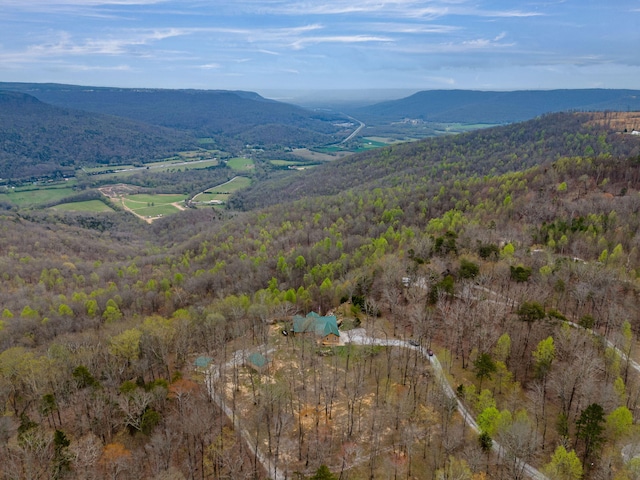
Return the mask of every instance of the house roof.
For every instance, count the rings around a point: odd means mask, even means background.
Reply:
[[[260,368],[264,367],[268,362],[268,361],[265,356],[257,352],[254,352],[248,356],[248,361],[254,366]]]
[[[305,317],[296,315],[293,319],[293,331],[296,333],[312,332],[319,336],[325,337],[330,334],[340,336],[337,324],[337,319],[335,315],[325,316],[321,316],[315,312],[311,312]]]
[[[211,357],[205,356],[201,356],[195,359],[194,363],[195,367],[200,368],[205,368],[209,366],[213,359]]]

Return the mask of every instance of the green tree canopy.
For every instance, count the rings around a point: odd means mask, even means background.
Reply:
[[[603,407],[596,403],[592,403],[581,412],[580,416],[576,422],[576,434],[577,438],[583,441],[584,447],[584,452],[583,461],[591,456],[591,454],[598,450],[599,446],[604,442],[604,422],[605,420]]]
[[[630,410],[625,406],[620,406],[614,410],[608,415],[606,417],[606,428],[613,438],[617,439],[629,433],[633,424],[633,416]]]
[[[491,356],[487,353],[481,353],[473,363],[475,371],[476,377],[480,380],[480,384],[479,388],[481,391],[482,383],[484,378],[490,379],[492,374],[496,371],[496,365]]]
[[[531,324],[536,321],[541,320],[545,317],[545,311],[543,306],[537,302],[532,302],[524,301],[520,306],[516,312],[520,320],[524,321]]]
[[[326,465],[321,465],[317,470],[315,474],[311,477],[310,476],[310,480],[337,480],[337,477],[331,473],[331,472]]]
[[[553,454],[550,462],[543,469],[544,473],[552,480],[581,480],[583,472],[581,463],[574,450],[568,451],[561,445],[556,448]]]
[[[551,367],[551,365],[555,357],[555,346],[553,337],[550,336],[545,339],[540,341],[536,349],[532,353],[533,356],[536,362],[535,366],[537,374],[539,378],[545,378]]]

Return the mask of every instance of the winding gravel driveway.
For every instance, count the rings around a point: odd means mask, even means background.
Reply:
[[[393,338],[377,338],[368,336],[365,330],[361,328],[343,332],[341,336],[341,342],[359,345],[374,345],[407,348],[418,351],[431,365],[446,396],[456,402],[457,408],[465,423],[471,427],[476,433],[481,433],[476,420],[462,403],[448,382],[438,358],[435,354],[430,356],[427,349],[421,346],[415,346],[406,341]],[[254,438],[242,425],[238,416],[234,414],[221,395],[215,391],[215,380],[219,378],[221,372],[217,366],[211,366],[206,375],[206,384],[209,395],[227,416],[244,440],[252,454],[260,463],[268,474],[273,480],[287,480],[286,476],[277,468],[277,464],[270,456],[266,455],[256,447]],[[550,480],[534,467],[522,461],[518,461],[524,473],[530,478],[537,480]],[[223,368],[232,368],[243,364],[244,360],[251,352],[244,350],[235,351],[230,361],[225,364]],[[497,442],[493,441],[492,448],[501,459],[507,456],[503,447]],[[262,351],[263,347],[258,347],[254,350]],[[273,353],[273,348],[265,353]]]
[[[355,329],[342,333],[345,339],[345,343],[351,343],[359,345],[370,345],[391,346],[407,348],[417,350],[426,359],[431,363],[432,368],[435,373],[442,388],[448,398],[456,401],[457,408],[465,423],[471,427],[475,432],[479,434],[480,430],[475,419],[468,410],[462,403],[447,380],[441,365],[435,353],[430,356],[427,349],[421,346],[415,346],[405,341],[397,339],[385,339],[369,337],[364,329]],[[550,480],[544,474],[528,463],[518,460],[518,463],[529,478],[536,480]],[[506,456],[506,452],[502,446],[494,440],[492,443],[492,448],[501,459]]]

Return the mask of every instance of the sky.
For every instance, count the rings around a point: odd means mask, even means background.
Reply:
[[[529,1],[507,0],[229,0],[0,0],[0,81],[49,82],[82,85],[151,88],[237,89],[257,91],[278,90],[456,89],[505,90],[571,88],[640,88],[640,0],[551,0]]]

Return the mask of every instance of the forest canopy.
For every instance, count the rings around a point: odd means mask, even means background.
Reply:
[[[525,478],[534,467],[548,478],[635,479],[640,389],[637,354],[640,259],[640,138],[612,128],[605,114],[552,114],[521,124],[387,148],[355,156],[288,178],[265,178],[235,201],[247,211],[189,210],[145,225],[125,213],[83,214],[38,210],[4,212],[0,219],[0,465],[2,478],[266,478],[275,472],[288,478],[366,478],[409,477],[432,471],[436,478]],[[341,345],[324,345],[314,337],[291,334],[293,315],[313,313],[339,319]],[[460,412],[458,401],[478,422],[477,432]],[[265,358],[259,366],[247,361],[254,352]]]

